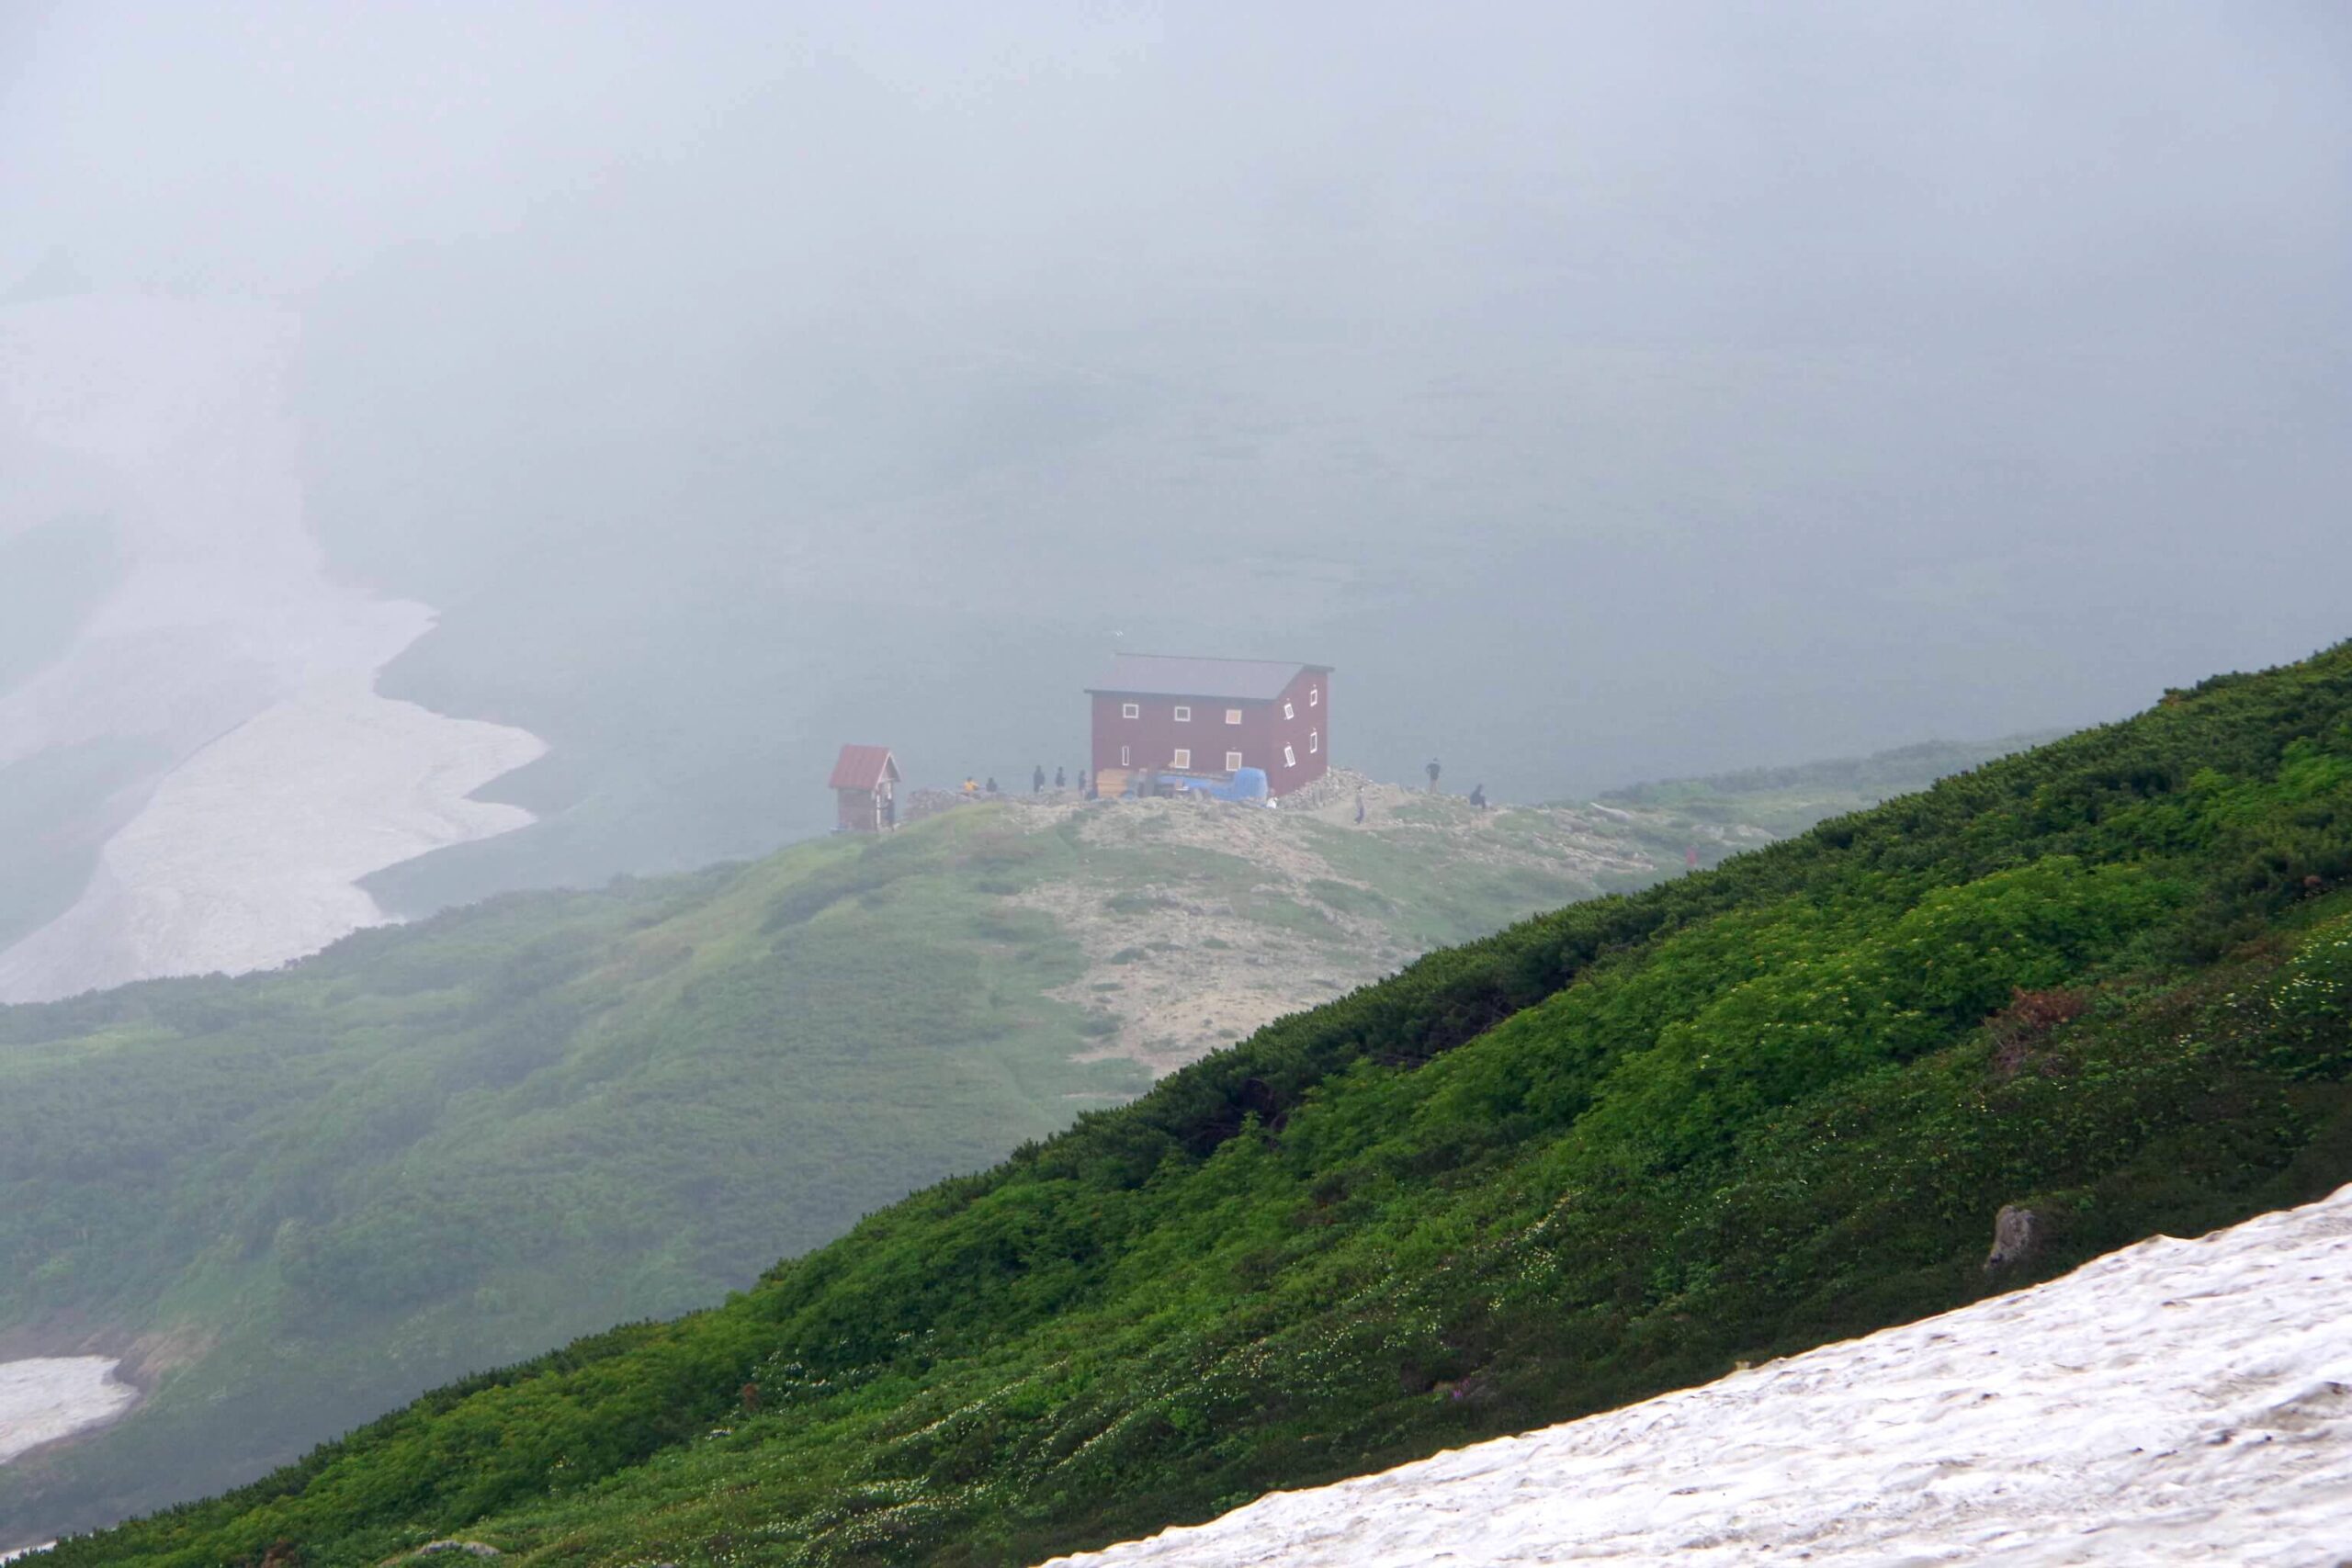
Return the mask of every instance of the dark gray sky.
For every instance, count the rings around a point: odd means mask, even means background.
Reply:
[[[532,725],[585,772],[539,806],[594,794],[596,767],[660,715],[682,799],[854,737],[895,740],[925,777],[1078,754],[1080,686],[1108,646],[1295,656],[1335,663],[1339,760],[1408,777],[1430,750],[1508,795],[2112,717],[2215,669],[2278,661],[2352,633],[2352,9],[2320,4],[966,6],[83,4],[0,11],[0,281],[62,253],[89,288],[267,298],[304,314],[307,474],[315,516],[343,571],[441,607],[446,624],[396,674],[441,705]],[[723,736],[782,736],[755,757]]]

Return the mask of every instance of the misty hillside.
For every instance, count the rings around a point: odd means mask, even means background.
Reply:
[[[532,820],[525,810],[472,798],[479,786],[542,755],[543,742],[511,727],[450,717],[379,692],[379,671],[435,625],[428,606],[367,592],[340,575],[320,549],[297,478],[301,429],[290,408],[301,333],[298,316],[251,305],[75,296],[0,307],[0,1001],[43,1000],[146,977],[273,966],[389,916],[360,884],[369,874],[435,850],[515,829]]]
[[[1397,976],[1270,1027],[978,1176],[951,1179],[888,1209],[709,1313],[597,1335],[552,1356],[455,1383],[244,1491],[59,1547],[57,1562],[379,1562],[457,1533],[532,1562],[1023,1562],[1219,1513],[1270,1489],[1316,1483],[1713,1378],[1732,1366],[1946,1309],[2162,1230],[2190,1232],[2322,1194],[2352,1175],[2352,644],[2289,669],[2211,680],[2132,719],[2021,754],[1645,892],[1583,902],[1419,961]],[[2014,1203],[2041,1216],[2034,1250],[1986,1269],[1995,1211]]]
[[[1474,0],[1456,5],[550,0],[0,1],[0,1558],[83,1530],[59,1559],[202,1568],[386,1568],[448,1532],[548,1568],[1004,1568],[1711,1378],[1740,1359],[1937,1313],[2165,1226],[2223,1224],[2344,1178],[2352,540],[2352,10],[2338,0],[2111,6]],[[1989,1281],[1973,1259],[2006,1201],[2043,1215],[2043,1253]]]
[[[2061,739],[2057,731],[1970,744],[1939,741],[1922,742],[1861,757],[1833,759],[1785,766],[1755,768],[1690,779],[1649,782],[1607,792],[1600,801],[1628,807],[1668,810],[1698,822],[1742,823],[1783,833],[1800,830],[1818,820],[1920,788],[1922,784],[1974,767],[1985,760]]]
[[[361,933],[285,972],[144,985],[48,1006],[0,1009],[0,1355],[114,1354],[150,1396],[125,1423],[0,1473],[0,1546],[239,1483],[428,1385],[620,1320],[701,1308],[922,1185],[981,1168],[1270,1021],[1379,978],[1436,945],[1481,936],[1536,910],[1679,872],[1692,847],[1710,862],[1773,835],[1734,818],[1597,807],[1497,807],[1342,777],[1280,811],[1171,801],[1086,803],[1069,790],[951,809],[881,840],[837,836],[753,863],[575,894],[513,895],[412,926]]]
[[[1898,738],[2075,726],[2233,660],[2285,659],[2338,633],[2328,584],[2348,570],[2345,256],[2352,244],[2344,26],[2332,6],[2188,6],[2144,27],[2046,6],[1750,17],[1713,8],[1473,6],[1476,15],[1309,6],[1205,17],[1139,6],[925,7],[919,17],[800,6],[367,7],[365,25],[334,26],[307,0],[223,0],[235,17],[100,0],[0,14],[0,943],[91,903],[12,996],[148,975],[119,950],[180,886],[266,863],[270,840],[232,810],[242,855],[210,853],[221,796],[345,823],[309,858],[301,897],[231,899],[331,936],[356,908],[413,916],[492,894],[752,858],[824,828],[823,768],[844,739],[887,741],[926,783],[1078,761],[1083,686],[1116,646],[1333,663],[1349,765],[1406,779],[1431,754],[1510,799],[1580,798],[1614,783],[1851,753]],[[333,674],[336,702],[418,722],[247,734],[220,767],[151,798],[198,750],[303,692]],[[85,418],[195,386],[194,431],[94,446]],[[119,317],[99,353],[25,348],[60,311]],[[213,329],[258,314],[268,351]],[[131,650],[126,623],[172,633]]]

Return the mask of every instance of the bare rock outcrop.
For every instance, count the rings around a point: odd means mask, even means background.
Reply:
[[[1983,1267],[1988,1273],[2028,1262],[2040,1252],[2043,1228],[2041,1217],[2034,1210],[2019,1205],[2005,1205],[1996,1214],[1994,1242]]]

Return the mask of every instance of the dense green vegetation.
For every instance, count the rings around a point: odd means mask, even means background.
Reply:
[[[554,1562],[1015,1562],[1208,1514],[1272,1487],[1310,1483],[1717,1374],[1732,1364],[1942,1309],[2161,1228],[2197,1229],[2317,1193],[2352,1175],[2352,644],[2283,671],[2214,680],[2134,719],[2004,761],[1705,874],[1530,920],[1270,1029],[979,1176],[948,1180],[884,1212],[712,1312],[623,1328],[439,1391],[249,1488],[60,1548],[59,1562],[365,1564],[454,1532]],[[2052,1244],[2034,1266],[1989,1280],[1980,1267],[1996,1207],[2027,1201],[2051,1218]]]
[[[708,1306],[776,1260],[835,1238],[860,1215],[1142,1090],[1148,1076],[1131,1062],[1091,1060],[1117,1031],[1070,931],[1023,899],[1044,886],[1106,904],[1143,953],[1171,898],[1230,909],[1219,944],[1237,964],[1252,931],[1303,938],[1298,1003],[1343,990],[1327,973],[1362,974],[1364,919],[1386,933],[1384,954],[1466,939],[1593,890],[1571,875],[1442,831],[1366,833],[1260,813],[1258,827],[1321,850],[1344,876],[1300,899],[1277,895],[1250,859],[1215,849],[1215,824],[1124,812],[1131,834],[1081,839],[1067,815],[1001,806],[965,809],[878,842],[830,839],[752,864],[577,894],[514,896],[408,927],[367,932],[279,974],[152,984],[53,1006],[0,1010],[0,1357],[96,1347],[122,1352],[154,1394],[130,1419],[87,1441],[0,1470],[0,1546],[232,1485],[432,1385],[618,1321]]]
[[[280,974],[144,985],[49,1006],[0,1010],[0,1324],[27,1346],[132,1342],[160,1387],[138,1417],[45,1463],[0,1470],[0,1517],[104,1518],[226,1484],[435,1382],[616,1320],[707,1305],[773,1261],[834,1237],[862,1213],[1066,1124],[1076,1108],[1130,1098],[1146,1081],[1129,1064],[1073,1062],[1093,1042],[1082,1010],[1041,994],[1082,974],[1082,957],[1046,918],[1002,898],[1069,859],[1069,845],[976,810],[876,845],[829,840],[760,863],[585,894],[514,896],[412,927],[367,932]]]

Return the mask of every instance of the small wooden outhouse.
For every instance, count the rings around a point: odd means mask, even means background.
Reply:
[[[830,780],[838,800],[838,830],[877,833],[896,826],[896,791],[901,774],[889,748],[876,745],[846,744],[842,747]]]

